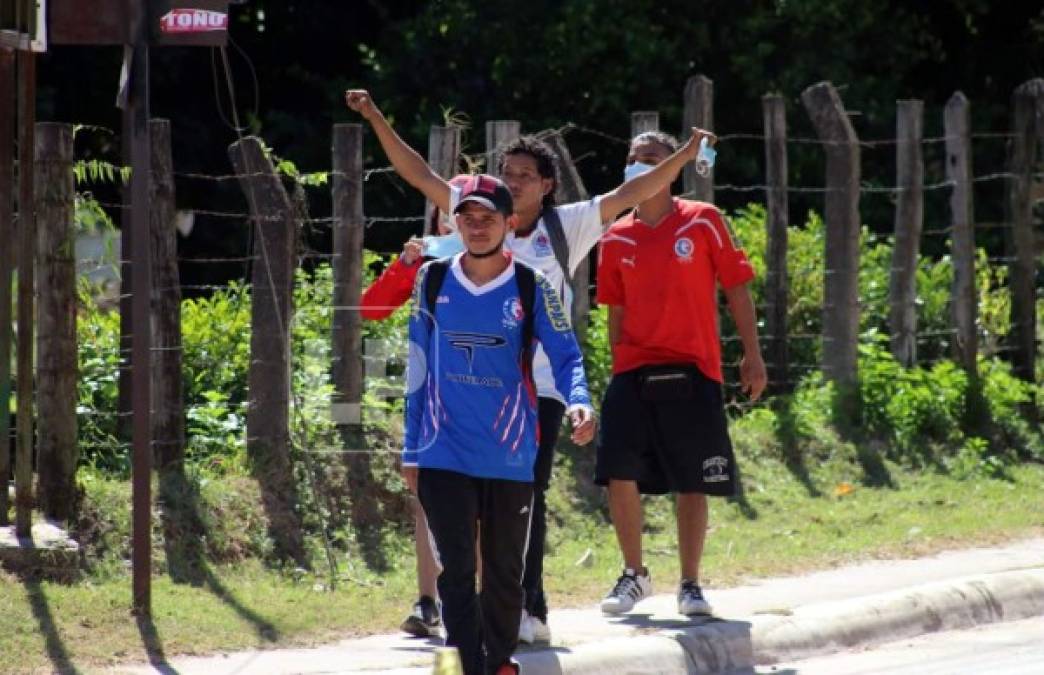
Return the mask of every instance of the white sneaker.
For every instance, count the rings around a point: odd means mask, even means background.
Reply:
[[[702,590],[698,584],[693,580],[685,579],[680,584],[678,595],[678,609],[679,613],[687,616],[707,616],[712,615],[712,608],[703,595]]]
[[[519,636],[519,641],[529,644],[532,644],[536,642],[549,643],[551,638],[549,627],[545,622],[537,617],[530,615],[523,609],[520,625]]]
[[[638,602],[653,594],[650,574],[640,575],[632,568],[626,568],[618,579],[613,589],[601,602],[601,612],[609,614],[618,614],[630,611]]]

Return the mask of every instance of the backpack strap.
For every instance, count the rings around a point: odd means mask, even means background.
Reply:
[[[515,277],[519,292],[519,296],[523,311],[522,338],[522,362],[526,376],[532,379],[532,369],[533,345],[535,338],[535,325],[534,309],[536,298],[536,279],[534,270],[527,265],[516,261],[514,265]]]
[[[556,208],[549,206],[542,209],[541,216],[547,229],[554,255],[563,272],[566,284],[572,287],[573,280],[569,263],[569,247],[562,223]]]
[[[435,259],[428,264],[426,276],[424,282],[424,294],[426,307],[431,317],[434,317],[437,305],[438,295],[440,291],[451,263],[451,258]]]

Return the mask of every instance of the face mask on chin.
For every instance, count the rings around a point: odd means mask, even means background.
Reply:
[[[638,162],[637,162],[625,166],[624,173],[624,182],[629,182],[635,178],[651,171],[655,166]]]
[[[503,236],[498,244],[487,251],[483,252],[477,252],[473,251],[469,248],[466,249],[467,254],[471,257],[477,259],[484,259],[503,252],[504,245],[507,237],[507,233]]]

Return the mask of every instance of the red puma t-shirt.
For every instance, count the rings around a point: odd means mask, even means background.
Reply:
[[[597,301],[602,304],[622,306],[623,312],[620,340],[613,348],[613,373],[620,373],[649,365],[676,363],[694,364],[709,378],[722,383],[721,350],[718,324],[717,285],[728,288],[749,282],[754,276],[753,268],[742,250],[737,249],[718,209],[709,203],[674,199],[674,210],[653,227],[630,214],[614,223],[602,239],[597,284]]]

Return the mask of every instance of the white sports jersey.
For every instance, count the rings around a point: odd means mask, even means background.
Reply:
[[[505,246],[515,258],[540,271],[560,294],[567,316],[571,317],[573,297],[572,289],[565,283],[565,275],[555,256],[546,224],[541,217],[534,228],[526,237],[516,237],[513,233],[509,234]],[[587,201],[561,205],[556,207],[568,245],[570,274],[574,272],[598,241],[604,232],[600,212],[600,195]],[[557,400],[565,404],[565,396],[556,389],[554,378],[549,359],[539,345],[534,355],[533,370],[538,396]],[[450,210],[451,214],[459,202],[460,189],[451,185]]]

